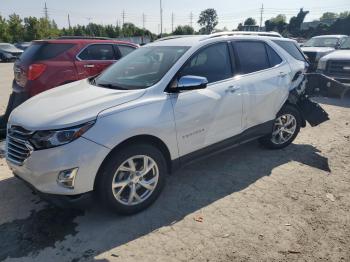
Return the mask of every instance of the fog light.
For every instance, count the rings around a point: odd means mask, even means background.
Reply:
[[[57,183],[61,186],[68,188],[74,188],[74,184],[75,178],[77,174],[78,170],[78,168],[75,168],[73,169],[61,171],[58,175],[57,179]]]

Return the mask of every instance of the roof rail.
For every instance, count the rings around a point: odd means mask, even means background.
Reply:
[[[61,36],[55,39],[69,39],[67,40],[72,39],[87,39],[102,40],[114,40],[111,38],[105,37],[101,37],[85,36]]]
[[[244,35],[263,36],[278,37],[282,37],[279,33],[275,32],[270,32],[252,31],[227,31],[223,32],[220,32],[211,34],[201,40],[205,40],[217,37],[226,36]]]
[[[193,37],[193,35],[175,35],[171,36],[165,37],[155,40],[155,42],[156,42],[169,40],[182,38],[189,37]]]

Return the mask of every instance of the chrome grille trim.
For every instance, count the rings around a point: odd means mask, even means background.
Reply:
[[[33,150],[33,149],[29,142],[30,137],[32,136],[34,132],[25,129],[17,126],[13,126],[8,129],[8,131],[6,141],[6,157],[8,161],[16,165],[23,165],[23,164],[31,154]]]

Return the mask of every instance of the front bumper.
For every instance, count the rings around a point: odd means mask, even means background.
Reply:
[[[77,196],[92,191],[94,188],[94,182],[99,169],[103,161],[110,151],[109,149],[104,147],[84,138],[80,138],[66,145],[54,148],[32,152],[22,165],[16,165],[8,159],[7,160],[8,165],[15,175],[28,183],[37,191],[41,193],[48,194],[72,196]],[[61,171],[77,167],[79,168],[78,172],[75,178],[74,188],[65,188],[57,183],[57,177],[60,171]]]

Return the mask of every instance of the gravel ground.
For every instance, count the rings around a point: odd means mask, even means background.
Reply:
[[[350,106],[350,98],[341,101],[336,99],[321,99],[323,106],[330,115],[331,120],[316,128],[306,127],[292,145],[282,151],[271,151],[261,148],[255,141],[190,165],[169,177],[167,185],[159,200],[149,209],[137,215],[129,217],[118,216],[94,204],[85,211],[61,210],[43,202],[18,180],[13,177],[4,160],[0,158],[0,261],[153,261],[339,261],[350,261]],[[0,64],[0,109],[4,110],[12,79],[12,64]]]

